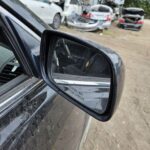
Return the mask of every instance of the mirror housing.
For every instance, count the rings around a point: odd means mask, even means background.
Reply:
[[[50,30],[45,30],[42,36],[41,44],[40,57],[40,64],[42,76],[45,82],[59,94],[75,105],[95,118],[101,121],[107,121],[111,118],[119,103],[123,88],[124,78],[124,66],[122,60],[119,55],[110,49],[106,48],[95,43],[90,41],[80,39],[71,35],[64,33],[56,31]],[[57,52],[57,56],[61,53],[62,56],[64,52],[62,44],[66,46],[66,43],[71,47],[76,45],[77,47],[72,49],[71,52],[65,52],[69,55],[61,60],[57,66],[58,67],[62,66],[60,70],[62,70],[62,68],[66,68],[66,65],[63,64],[62,61],[68,59],[67,65],[69,65],[70,61],[70,57],[73,58],[73,62],[80,62],[82,65],[81,60],[86,60],[86,56],[84,59],[79,58],[80,55],[84,56],[82,51],[90,51],[89,57],[84,66],[88,67],[87,66],[91,60],[96,60],[96,61],[99,67],[102,61],[99,61],[104,59],[102,66],[106,66],[107,70],[109,69],[106,74],[102,73],[101,70],[102,67],[99,68],[100,72],[97,73],[97,69],[92,74],[86,71],[86,73],[80,69],[84,67],[77,68],[81,70],[75,72],[75,74],[71,72],[71,74],[65,71],[59,71],[53,67],[54,62],[57,64],[58,58],[56,55]],[[105,91],[105,95],[107,95],[107,101],[101,97],[104,95],[104,93],[101,92],[103,87],[102,88],[102,77],[105,78],[106,75],[110,82],[109,90],[107,89],[107,93],[109,91],[109,96]],[[89,87],[91,92],[89,96],[93,96],[89,104],[81,101],[81,100],[86,101],[86,97],[84,93],[87,87]],[[93,100],[97,100],[99,98],[100,100],[100,106]],[[91,91],[96,87],[97,89],[92,93]],[[56,49],[61,48],[58,54]],[[95,92],[99,96],[94,97]],[[80,47],[80,51],[77,52],[78,47]],[[75,54],[72,56],[69,54],[71,53]],[[65,38],[65,45],[63,42]],[[83,72],[81,76],[81,71]],[[73,89],[72,93],[70,91]],[[80,76],[76,76],[80,74]],[[90,103],[92,102],[94,105]],[[59,72],[59,77],[58,75]],[[88,83],[87,81],[88,78]]]

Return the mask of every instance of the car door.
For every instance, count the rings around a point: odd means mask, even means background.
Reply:
[[[34,55],[38,55],[40,41],[40,37],[35,33],[26,25],[20,21],[14,16],[0,6],[0,12],[2,20],[0,20],[0,25],[3,25],[3,30],[6,35],[7,33],[7,39],[13,48],[13,51],[16,57],[22,65],[24,69],[24,74],[25,78],[21,77],[23,80],[18,80],[16,85],[16,80],[3,86],[0,90],[0,149],[8,149],[12,150],[17,149],[30,150],[53,149],[59,149],[63,147],[65,149],[71,149],[73,150],[79,147],[85,126],[88,119],[86,114],[78,109],[74,109],[74,105],[73,105],[66,101],[50,88],[44,83],[42,79],[37,78],[33,75],[34,69],[33,65],[30,60],[34,57],[31,53],[34,53]],[[80,120],[79,125],[74,123]],[[9,85],[9,89],[5,88]],[[71,141],[67,144],[64,144],[69,141]],[[1,95],[1,90],[3,92]]]

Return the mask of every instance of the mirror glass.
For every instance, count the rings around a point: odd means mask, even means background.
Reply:
[[[110,90],[111,84],[111,68],[107,60],[104,55],[101,54],[101,52],[93,48],[90,48],[79,43],[67,39],[61,38],[57,38],[50,48],[49,52],[53,52],[53,58],[49,59],[51,60],[51,67],[48,66],[49,74],[52,78],[55,85],[64,92],[76,101],[81,104],[85,107],[99,114],[101,114],[105,112],[109,101],[109,97],[111,89]],[[50,71],[49,69],[50,67],[51,69]]]

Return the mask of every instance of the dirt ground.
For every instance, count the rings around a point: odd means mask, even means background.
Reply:
[[[103,35],[96,33],[80,32],[74,29],[67,29],[66,27],[62,27],[61,30],[71,33],[79,37],[87,38],[112,49],[120,54],[124,62],[126,70],[126,74],[124,90],[119,107],[112,119],[108,122],[103,123],[96,120],[92,118],[92,120],[85,140],[82,145],[82,150],[115,150],[119,149],[124,150],[150,150],[150,21],[145,20],[145,24],[143,29],[140,32],[130,31],[119,29],[114,25],[110,30],[104,31]]]

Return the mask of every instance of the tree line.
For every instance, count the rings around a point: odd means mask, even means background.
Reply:
[[[136,7],[143,8],[145,12],[145,17],[150,19],[150,0],[125,0],[125,5],[123,6],[128,7]]]

